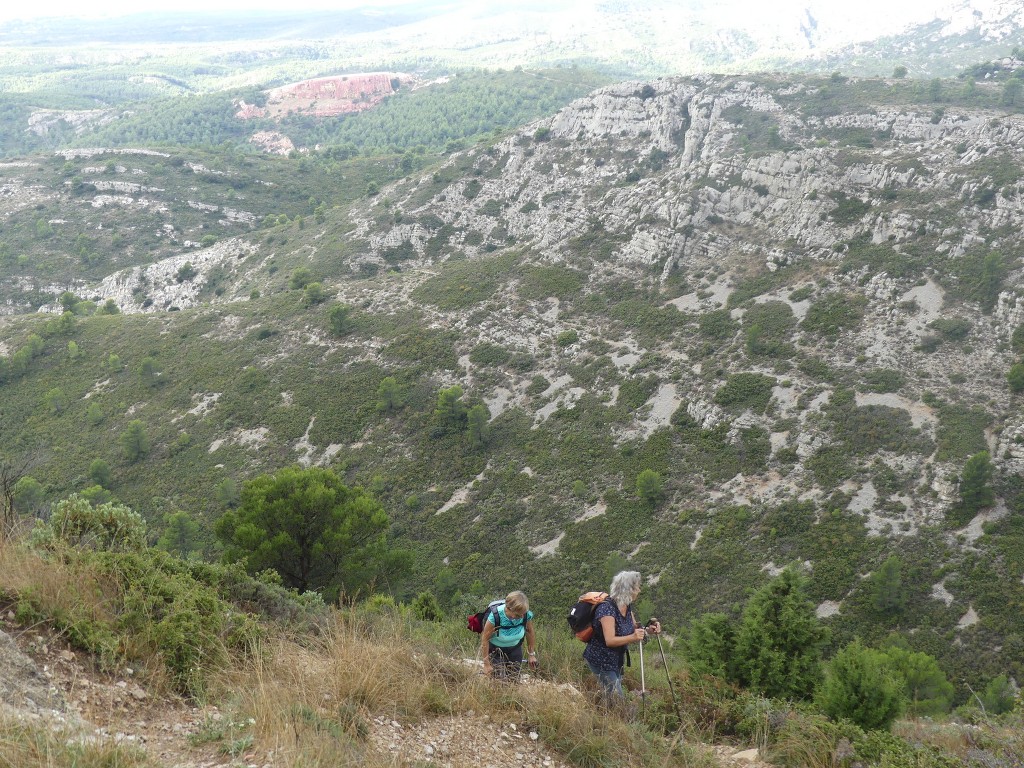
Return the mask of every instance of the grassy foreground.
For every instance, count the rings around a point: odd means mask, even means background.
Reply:
[[[359,764],[375,768],[395,765],[395,756],[376,750],[370,735],[378,718],[414,725],[439,717],[487,717],[538,733],[543,746],[580,768],[623,766],[711,766],[717,764],[704,743],[758,748],[774,764],[788,767],[853,765],[919,768],[1024,764],[1024,714],[1019,710],[997,718],[982,715],[973,722],[903,721],[891,732],[865,732],[848,723],[830,721],[810,706],[764,699],[709,677],[691,676],[670,647],[667,658],[679,706],[672,701],[658,646],[648,646],[646,657],[647,706],[607,713],[595,705],[593,682],[580,660],[581,647],[554,618],[537,621],[542,668],[530,683],[511,687],[486,681],[473,663],[478,639],[453,617],[440,623],[417,619],[414,611],[380,595],[355,607],[332,608],[314,603],[228,569],[182,561],[148,550],[121,553],[69,547],[41,551],[20,543],[0,542],[0,609],[14,610],[22,624],[38,623],[62,634],[76,647],[91,651],[97,668],[131,661],[154,697],[216,704],[224,718],[206,723],[190,740],[195,747],[213,745],[220,754],[286,767]],[[0,768],[147,768],[157,763],[138,749],[90,738],[0,715]],[[158,582],[165,592],[146,601],[139,591]],[[627,687],[638,690],[638,659],[635,653]],[[232,614],[214,622],[204,611]]]

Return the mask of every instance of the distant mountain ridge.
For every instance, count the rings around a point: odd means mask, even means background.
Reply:
[[[958,0],[928,4],[890,4],[875,0],[854,4],[817,0],[788,0],[770,5],[727,2],[651,0],[566,2],[507,4],[498,2],[414,3],[383,9],[370,6],[339,12],[282,11],[235,14],[145,14],[108,19],[49,19],[0,23],[0,42],[12,46],[161,42],[183,46],[259,40],[274,46],[309,40],[355,67],[394,65],[427,58],[436,65],[506,67],[588,62],[617,71],[647,75],[686,74],[710,71],[733,72],[779,68],[812,68],[833,61],[861,74],[888,73],[894,60],[906,64],[912,73],[946,75],[989,55],[991,46],[1011,47],[1022,42],[1024,8],[1011,0]],[[986,56],[972,53],[985,48]]]

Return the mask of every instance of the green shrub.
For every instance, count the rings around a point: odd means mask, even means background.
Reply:
[[[531,266],[526,268],[517,289],[518,294],[524,299],[541,300],[551,296],[563,301],[571,300],[579,296],[587,279],[585,274],[576,270],[560,266]]]
[[[967,461],[961,474],[958,490],[960,498],[959,502],[951,512],[955,523],[965,524],[970,521],[977,512],[992,505],[995,500],[995,494],[991,484],[994,471],[988,451],[981,451],[973,456]]]
[[[1013,332],[1011,338],[1011,347],[1014,352],[1020,353],[1024,353],[1024,323],[1016,327]]]
[[[129,422],[120,437],[120,441],[123,454],[129,463],[133,463],[147,455],[150,449],[150,440],[146,431],[145,424],[140,420],[136,419]]]
[[[272,569],[278,572],[286,585],[300,592],[323,589],[333,600],[340,594],[356,595],[377,577],[395,567],[399,573],[404,566],[405,552],[387,546],[388,516],[378,502],[360,487],[348,487],[331,469],[286,467],[273,474],[260,475],[244,484],[238,509],[228,509],[215,525],[215,532],[224,545],[224,561],[243,563],[250,574]]]
[[[772,396],[772,391],[777,379],[758,373],[745,372],[730,375],[725,384],[715,393],[714,402],[733,411],[741,411],[749,408],[756,413],[764,413]]]
[[[645,404],[657,390],[660,382],[658,377],[653,375],[645,377],[632,377],[623,382],[620,386],[619,395],[619,403],[632,410],[639,408]]]
[[[991,715],[1004,714],[1013,710],[1016,702],[1016,692],[1015,687],[1006,674],[1002,674],[989,681],[980,697],[986,712]]]
[[[836,223],[842,225],[855,223],[871,210],[871,204],[848,196],[842,192],[836,191],[828,194],[836,203],[836,207],[831,210],[828,215]]]
[[[657,472],[650,469],[643,469],[636,478],[636,491],[638,496],[647,503],[651,505],[655,505],[661,500],[664,490],[664,481],[661,475]]]
[[[957,317],[952,317],[948,318],[940,318],[933,321],[929,326],[936,330],[945,340],[954,341],[961,341],[967,338],[972,328],[971,322],[965,318]]]
[[[685,640],[684,650],[687,661],[692,671],[699,674],[708,674],[727,680],[736,680],[738,675],[735,665],[735,625],[726,614],[718,613],[710,613],[702,616],[693,623]]]
[[[559,347],[567,347],[579,342],[579,335],[577,331],[573,329],[569,329],[559,333],[555,339],[556,343]]]
[[[879,405],[854,406],[850,404],[838,404],[828,410],[834,424],[837,436],[844,441],[849,454],[860,455],[886,450],[901,453],[931,453],[934,445],[913,426],[910,414],[903,409]]]
[[[303,289],[309,284],[315,281],[313,275],[309,268],[304,266],[296,268],[290,277],[289,282],[289,286],[293,289]]]
[[[339,337],[347,334],[351,329],[351,317],[352,307],[346,304],[334,304],[328,312],[328,323],[332,334]]]
[[[865,391],[877,393],[885,393],[896,392],[903,387],[905,380],[904,375],[898,371],[891,369],[876,369],[863,373],[864,387]]]
[[[415,617],[423,621],[440,622],[444,618],[444,614],[436,597],[432,592],[424,591],[419,594],[414,600],[411,605],[412,610]]]
[[[829,634],[815,614],[815,607],[806,597],[806,579],[793,567],[788,567],[782,573],[755,592],[745,606],[735,641],[735,664],[739,683],[769,697],[790,698],[805,698],[811,695],[819,679],[821,654]]]
[[[882,652],[864,647],[858,639],[841,649],[827,666],[824,682],[817,696],[817,702],[824,712],[834,719],[846,719],[867,730],[888,730],[895,719],[903,712],[904,698],[902,681],[892,668],[888,657]]]
[[[143,549],[146,543],[146,524],[140,515],[124,505],[112,503],[106,503],[94,506],[76,493],[54,505],[51,516],[47,522],[38,524],[31,535],[34,546],[51,549],[61,545],[98,550],[137,551]]]
[[[1008,270],[1007,260],[999,252],[977,252],[964,255],[953,263],[951,271],[957,279],[953,281],[946,281],[947,290],[954,296],[964,300],[977,302],[984,314],[990,314],[995,306],[1001,293]]]
[[[907,706],[907,714],[914,717],[934,716],[943,714],[949,711],[954,697],[954,687],[947,679],[934,657],[922,652],[915,652],[901,645],[893,645],[884,649],[893,670],[902,679]]]
[[[1015,394],[1019,394],[1024,391],[1024,362],[1018,362],[1011,366],[1007,374],[1007,382],[1011,392]]]
[[[850,330],[857,327],[863,318],[868,299],[859,294],[830,294],[811,305],[805,317],[800,325],[802,329],[828,337],[835,337],[845,330]]]
[[[942,403],[931,395],[932,402],[928,402],[923,394],[922,400],[938,409],[939,424],[936,430],[937,451],[936,460],[943,461],[965,459],[988,447],[985,431],[991,423],[992,417],[984,408]]]
[[[541,394],[548,389],[551,385],[548,379],[542,375],[539,374],[532,377],[530,384],[526,387],[526,394],[532,396]]]
[[[698,322],[698,330],[702,336],[710,340],[719,341],[724,341],[732,338],[739,326],[738,322],[732,318],[731,311],[726,308],[709,312],[701,316]]]
[[[484,367],[489,366],[499,366],[509,361],[511,357],[511,353],[506,347],[486,342],[477,345],[470,353],[469,357],[471,362],[476,365]]]

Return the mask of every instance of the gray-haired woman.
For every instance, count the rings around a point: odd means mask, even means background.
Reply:
[[[598,678],[606,703],[623,699],[622,678],[626,650],[629,644],[643,642],[647,631],[657,635],[661,630],[660,623],[653,619],[646,629],[636,625],[632,607],[641,590],[641,574],[635,571],[622,571],[615,576],[610,587],[608,599],[596,607],[592,623],[594,632],[583,653],[583,657],[590,669]]]

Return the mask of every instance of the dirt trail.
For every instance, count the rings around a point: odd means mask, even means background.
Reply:
[[[162,768],[284,768],[284,763],[259,748],[241,744],[234,754],[229,753],[230,739],[205,737],[232,730],[229,715],[212,706],[199,708],[178,697],[149,691],[129,668],[120,668],[113,673],[100,671],[88,655],[72,650],[64,640],[40,628],[23,628],[14,623],[12,612],[0,613],[0,710],[17,718],[40,720],[79,733],[82,740],[101,739],[139,746]],[[535,729],[517,723],[496,721],[488,716],[472,712],[410,723],[379,716],[371,721],[369,743],[387,765],[450,768],[571,768],[570,761],[546,748]],[[768,767],[757,760],[756,752],[718,746],[708,748],[721,766]],[[539,680],[526,684],[549,685]]]

